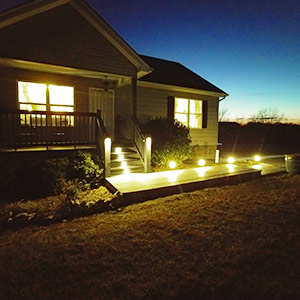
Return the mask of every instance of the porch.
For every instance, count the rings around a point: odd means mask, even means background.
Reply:
[[[124,199],[130,203],[153,199],[160,197],[184,192],[188,192],[200,189],[217,186],[235,184],[269,175],[277,174],[286,172],[284,161],[284,156],[282,156],[282,164],[263,163],[251,166],[246,166],[231,164],[217,164],[213,166],[209,166],[186,169],[174,170],[159,172],[144,174],[146,173],[124,174],[105,179],[107,188],[113,192],[119,191],[123,195]]]
[[[112,145],[112,138],[105,127],[100,110],[96,113],[80,112],[59,112],[16,110],[0,110],[0,152],[14,152],[47,151],[70,150],[88,150],[97,149],[104,160],[105,177],[109,177],[116,174],[137,171],[149,172],[151,168],[151,138],[144,136],[141,130],[137,119],[132,117],[131,121],[132,129],[132,138],[131,145]]]

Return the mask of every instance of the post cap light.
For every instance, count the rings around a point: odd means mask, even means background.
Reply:
[[[107,137],[106,139],[105,137],[104,144],[106,149],[110,149],[111,147],[111,138]]]
[[[170,161],[169,163],[169,167],[173,169],[175,168],[177,164],[176,163],[175,161]]]
[[[146,147],[149,151],[151,148],[152,141],[151,137],[147,137],[146,140]]]

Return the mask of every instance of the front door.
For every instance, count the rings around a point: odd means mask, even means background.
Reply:
[[[113,140],[114,138],[114,91],[112,90],[105,91],[105,90],[97,88],[89,88],[89,111],[92,112],[97,112],[97,110],[101,110],[101,116],[107,131],[110,135]]]

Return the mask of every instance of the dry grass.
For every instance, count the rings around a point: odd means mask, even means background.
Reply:
[[[166,197],[127,207],[117,212],[110,212],[43,227],[35,226],[2,232],[0,238],[0,299],[299,299],[300,269],[300,175],[290,176],[265,177],[266,178],[233,186],[226,186]]]

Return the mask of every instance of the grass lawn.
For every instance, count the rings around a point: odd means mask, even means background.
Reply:
[[[213,188],[167,197],[129,206],[119,210],[45,226],[34,226],[0,232],[0,299],[300,299],[300,175],[268,177],[234,186],[228,186]]]

